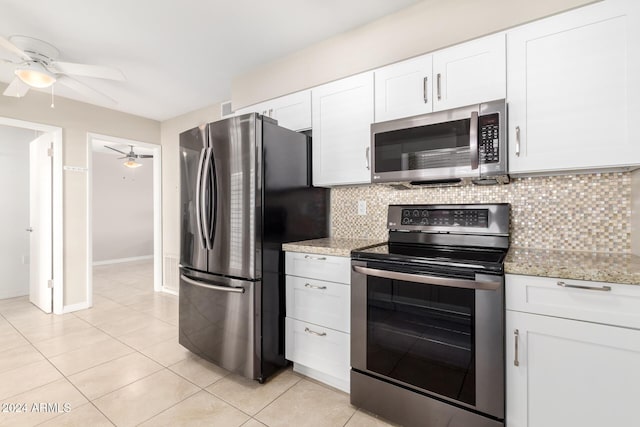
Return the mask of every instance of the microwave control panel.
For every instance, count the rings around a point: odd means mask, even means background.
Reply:
[[[499,162],[500,153],[499,150],[499,116],[498,112],[493,114],[485,115],[478,117],[479,138],[478,145],[480,163],[495,163]]]

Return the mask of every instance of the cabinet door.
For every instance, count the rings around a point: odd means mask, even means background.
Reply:
[[[437,111],[506,98],[506,65],[505,34],[501,33],[468,42],[433,53],[434,97],[434,111]]]
[[[286,128],[297,131],[311,129],[311,90],[306,90],[278,98],[268,102],[267,115],[277,120],[279,125]]]
[[[375,71],[375,121],[378,122],[427,113],[431,112],[433,107],[432,76],[432,55],[424,55],[419,57],[388,66]]]
[[[640,145],[631,127],[640,110],[640,69],[639,65],[640,49],[639,1],[609,0],[529,24],[507,33],[507,87],[509,107],[509,152],[510,172],[515,173],[558,171],[619,167],[640,163]]]
[[[336,283],[286,275],[286,309],[287,317],[320,325],[343,332],[350,333],[350,286]]]
[[[507,311],[506,322],[507,367],[506,420],[508,427],[557,427],[578,426],[583,427],[628,426],[637,424],[637,397],[640,393],[640,331],[629,329],[511,311]]]
[[[313,185],[318,186],[327,186],[370,183],[370,126],[373,121],[373,72],[367,72],[314,88],[312,92],[313,154]]]
[[[237,114],[242,114],[251,112],[255,112],[272,118],[278,121],[279,125],[286,128],[297,131],[311,129],[311,90],[305,90],[257,104],[238,110]]]

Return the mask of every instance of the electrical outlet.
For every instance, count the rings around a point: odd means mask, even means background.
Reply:
[[[366,215],[367,213],[367,205],[366,201],[362,200],[360,200],[358,201],[357,210],[357,214],[360,215]]]

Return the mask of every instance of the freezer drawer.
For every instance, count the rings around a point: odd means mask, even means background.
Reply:
[[[261,334],[259,319],[261,282],[236,280],[182,269],[180,277],[179,318],[179,343],[193,352],[223,368],[249,378],[261,380],[260,357],[261,351],[259,338]]]

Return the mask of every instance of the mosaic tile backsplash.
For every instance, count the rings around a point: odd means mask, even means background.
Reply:
[[[385,240],[387,235],[386,222],[387,208],[389,204],[511,203],[511,246],[529,248],[606,252],[631,252],[631,173],[612,173],[542,177],[513,178],[509,185],[482,186],[468,185],[457,187],[419,188],[400,190],[384,185],[359,186],[335,188],[331,190],[331,202],[332,236],[338,238],[363,238]],[[357,204],[359,200],[367,201],[367,215],[357,215]]]

